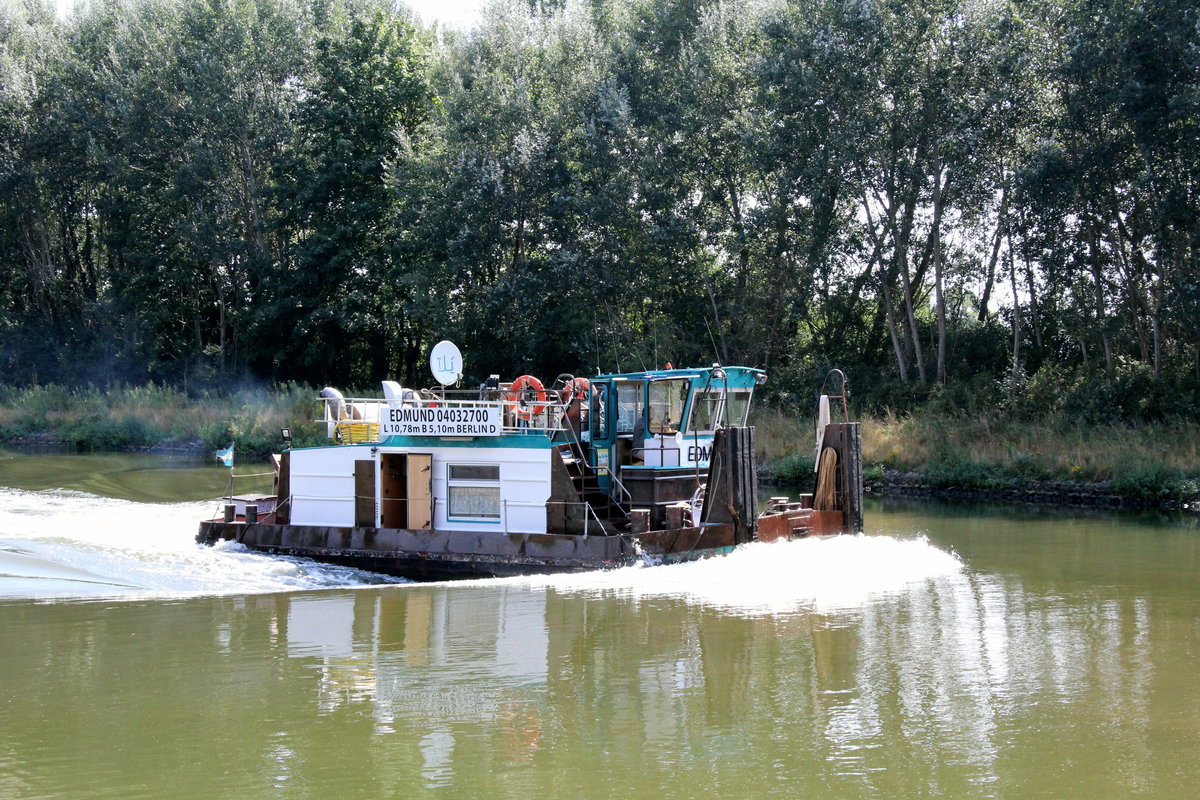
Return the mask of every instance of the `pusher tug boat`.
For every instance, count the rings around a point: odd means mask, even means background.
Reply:
[[[859,426],[848,421],[844,375],[840,376],[842,422],[828,422],[829,397],[822,394],[815,495],[772,499],[759,515],[754,429],[745,425],[754,391],[767,377],[761,369],[733,366],[582,376],[562,375],[548,388],[529,374],[503,384],[495,374],[475,390],[448,389],[460,380],[462,360],[456,346],[446,341],[434,348],[430,363],[441,388],[417,391],[384,380],[382,399],[345,398],[333,388],[320,392],[331,446],[286,449],[276,458],[275,496],[227,499],[222,517],[201,522],[197,542],[234,540],[255,551],[308,558],[416,580],[519,575],[592,570],[640,563],[670,564],[726,553],[742,543],[862,530],[862,488]]]

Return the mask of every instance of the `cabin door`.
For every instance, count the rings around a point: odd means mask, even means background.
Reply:
[[[432,526],[432,458],[430,454],[408,454],[407,463],[408,528],[412,530],[430,530]]]
[[[374,469],[376,463],[372,460],[356,460],[354,473],[355,499],[354,503],[356,527],[374,527],[376,523],[376,502]]]
[[[607,491],[612,486],[611,471],[615,467],[613,450],[616,442],[613,420],[615,409],[613,386],[609,381],[593,381],[591,385],[592,391],[592,406],[590,412],[590,466],[595,470],[598,487]]]
[[[429,530],[432,526],[431,456],[427,454],[410,454],[389,453],[381,455],[380,461],[381,479],[381,527],[415,530]]]

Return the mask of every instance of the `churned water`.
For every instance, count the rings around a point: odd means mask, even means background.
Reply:
[[[262,556],[229,542],[210,549],[193,543],[198,520],[220,514],[219,501],[163,502],[178,494],[206,490],[214,497],[226,475],[226,470],[160,461],[145,456],[104,455],[11,457],[5,463],[15,484],[46,489],[0,487],[0,597],[36,599],[175,597],[202,594],[250,593],[380,584],[394,579],[304,560]],[[736,612],[767,613],[852,606],[915,582],[959,571],[962,563],[922,537],[900,540],[879,535],[743,547],[730,556],[664,569],[636,567],[600,573],[511,581],[583,593],[604,592],[634,597],[675,596]]]
[[[271,558],[255,554],[232,542],[212,548],[196,545],[194,538],[199,519],[216,516],[219,509],[215,502],[145,503],[99,497],[75,491],[30,491],[0,488],[0,598],[52,599],[174,597],[201,594],[252,593],[381,583],[382,577],[300,559]]]
[[[737,614],[783,614],[807,611],[832,611],[849,609],[961,571],[962,563],[952,554],[933,546],[923,535],[903,540],[874,534],[742,546],[727,556],[664,568],[637,566],[620,570],[495,581],[550,588],[564,594],[641,599],[656,598],[677,598],[690,603]]]
[[[147,503],[99,497],[71,490],[33,491],[0,488],[0,598],[52,600],[119,597],[140,598],[250,593],[372,585],[402,580],[302,559],[263,556],[232,542],[206,548],[193,542],[198,521],[220,512],[217,502]],[[963,566],[956,557],[931,545],[925,537],[902,540],[881,536],[854,536],[742,547],[725,557],[665,568],[638,566],[604,572],[470,582],[479,587],[505,583],[557,589],[562,592],[633,597],[676,597],[737,613],[780,613],[853,607],[875,597],[900,591],[910,584],[959,572]]]

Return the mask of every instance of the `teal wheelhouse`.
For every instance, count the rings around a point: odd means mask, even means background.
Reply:
[[[674,369],[601,375],[592,380],[592,402],[588,428],[589,462],[601,487],[612,492],[623,475],[635,475],[640,471],[706,470],[709,465],[715,433],[721,427],[745,427],[754,390],[766,380],[765,372],[754,368],[713,366],[707,369]]]

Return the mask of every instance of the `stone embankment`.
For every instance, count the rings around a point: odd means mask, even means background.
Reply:
[[[0,447],[7,447],[28,452],[53,452],[57,453],[106,452],[146,453],[166,455],[187,455],[205,456],[210,453],[200,440],[183,441],[176,439],[165,439],[149,445],[131,445],[115,448],[98,449],[70,442],[53,433],[39,432],[0,438]]]
[[[1116,481],[1020,480],[1010,478],[990,477],[984,485],[957,485],[941,476],[918,472],[874,468],[864,473],[864,491],[869,496],[884,496],[958,500],[1085,508],[1138,509],[1184,509],[1200,513],[1200,495],[1193,493],[1182,494],[1167,486],[1141,486],[1138,491],[1133,491]],[[760,469],[760,495],[772,486],[778,486],[781,493],[811,492],[811,486],[784,479],[768,465]]]
[[[881,476],[877,473],[864,478],[864,490],[869,495],[880,495],[955,499],[1049,505],[1138,509],[1151,508],[1200,510],[1200,496],[1182,498],[1131,496],[1121,490],[1111,481],[1088,482],[1055,480],[1041,480],[1013,481],[985,487],[967,487],[948,485],[933,481],[919,473],[885,469]]]

